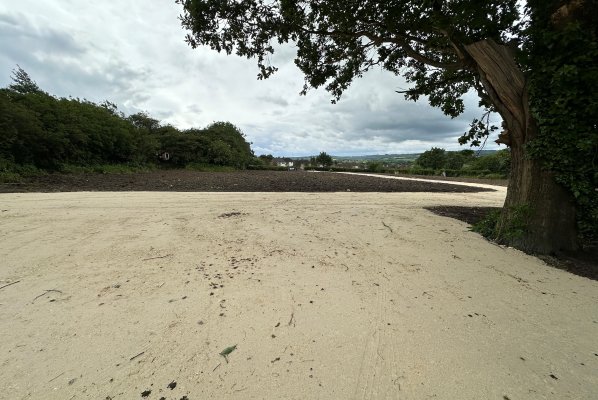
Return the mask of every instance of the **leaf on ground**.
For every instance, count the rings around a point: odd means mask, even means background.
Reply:
[[[225,348],[222,352],[218,353],[225,358],[237,348],[237,345],[236,345]]]

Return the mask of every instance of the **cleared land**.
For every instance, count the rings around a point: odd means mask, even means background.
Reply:
[[[418,180],[372,179],[364,174],[343,174],[323,172],[319,173],[298,171],[240,171],[232,173],[197,172],[184,170],[166,170],[142,173],[128,174],[52,174],[35,177],[18,184],[0,184],[0,192],[48,192],[83,191],[153,191],[186,192],[337,192],[341,191],[366,192],[475,192],[493,189],[451,185]]]
[[[177,193],[141,192],[17,193],[0,195],[0,350],[3,357],[0,367],[0,399],[144,399],[255,399],[274,398],[297,399],[594,399],[598,389],[598,282],[549,267],[536,258],[486,242],[461,222],[424,211],[423,206],[454,205],[492,207],[502,205],[504,190],[475,193]],[[238,346],[226,358],[219,354],[232,345]]]

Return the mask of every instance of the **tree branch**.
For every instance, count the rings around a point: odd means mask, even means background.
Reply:
[[[312,30],[301,28],[304,33],[330,37],[337,36],[342,36],[354,38],[365,37],[378,46],[382,45],[384,43],[390,43],[397,44],[407,55],[409,57],[415,60],[434,67],[452,70],[461,68],[465,65],[461,61],[449,62],[450,63],[434,60],[420,53],[410,46],[406,40],[407,38],[400,35],[393,37],[383,37],[377,36],[365,30],[355,31],[356,32],[340,31]]]

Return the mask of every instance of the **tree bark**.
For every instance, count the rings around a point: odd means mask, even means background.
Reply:
[[[540,161],[526,157],[524,146],[538,134],[534,118],[530,111],[525,76],[516,63],[513,55],[508,47],[488,39],[468,45],[465,49],[474,62],[485,90],[503,119],[506,129],[502,136],[503,142],[508,141],[511,148],[511,174],[505,202],[497,228],[497,240],[525,251],[540,254],[550,254],[565,250],[576,250],[578,246],[574,201],[571,194],[556,182],[552,173],[542,169]]]

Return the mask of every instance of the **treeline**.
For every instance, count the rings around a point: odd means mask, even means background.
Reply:
[[[421,154],[410,169],[412,173],[416,173],[428,175],[435,175],[443,174],[447,176],[463,176],[467,175],[494,178],[506,178],[510,171],[511,159],[509,150],[500,150],[492,154],[481,156],[477,156],[473,150],[451,151],[447,151],[441,148],[433,148]]]
[[[55,97],[41,90],[25,71],[19,68],[13,72],[13,84],[0,90],[0,171],[25,166],[47,170],[61,171],[73,166],[90,166],[102,164],[155,165],[161,164],[179,167],[204,164],[245,168],[255,157],[242,132],[230,122],[216,122],[203,129],[180,130],[170,125],[166,125],[144,113],[125,116],[114,104],[107,101],[101,104],[79,99]]]
[[[510,151],[502,150],[487,155],[479,156],[472,150],[450,151],[440,148],[433,148],[417,156],[414,161],[392,162],[385,163],[380,161],[374,160],[359,163],[334,160],[325,153],[321,153],[319,157],[311,158],[310,165],[304,168],[310,170],[349,172],[395,173],[418,175],[440,175],[456,177],[460,176],[467,177],[474,177],[494,179],[507,179],[510,172],[511,160]]]

